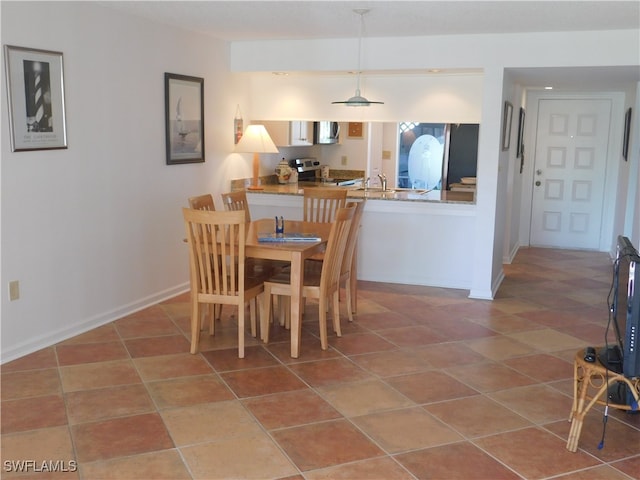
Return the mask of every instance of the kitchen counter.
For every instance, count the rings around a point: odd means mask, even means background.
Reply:
[[[327,187],[328,188],[346,188],[348,191],[347,198],[365,198],[373,200],[399,201],[436,203],[475,204],[474,192],[461,192],[434,190],[428,191],[422,190],[400,189],[392,189],[388,192],[383,192],[378,188],[363,189],[359,187],[336,187]],[[274,185],[264,185],[263,190],[253,191],[249,190],[248,193],[256,193],[280,195],[303,195],[303,188],[318,188],[313,184],[306,185],[302,181],[298,184]]]

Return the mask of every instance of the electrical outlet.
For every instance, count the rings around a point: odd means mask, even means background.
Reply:
[[[18,300],[20,296],[19,289],[19,281],[15,280],[17,281],[10,281],[9,284],[9,300],[11,301]]]
[[[344,156],[341,156],[341,164],[342,166],[346,166],[347,165],[348,157],[346,155],[342,155]]]

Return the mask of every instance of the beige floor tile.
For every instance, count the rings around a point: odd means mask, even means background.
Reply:
[[[151,396],[159,409],[164,409],[174,407],[180,407],[204,403],[215,402],[234,399],[234,395],[215,374],[189,377],[183,377],[172,379],[147,383],[146,386]]]
[[[161,411],[161,415],[172,438],[177,446],[181,446],[204,442],[217,441],[240,435],[252,435],[261,430],[257,423],[241,404],[235,401],[225,401]]]
[[[259,480],[280,478],[300,473],[283,454],[274,442],[263,432],[259,431],[249,435],[242,435],[211,442],[180,448],[185,460],[195,480],[254,479]]]
[[[3,463],[3,477],[4,479],[6,471],[4,462],[8,462],[26,460],[32,460],[39,463],[46,461],[54,461],[59,460],[64,462],[68,465],[75,460],[74,452],[70,433],[67,426],[56,427],[36,430],[7,435],[2,435],[1,450],[1,455]]]
[[[512,333],[507,336],[513,339],[531,346],[543,352],[550,352],[560,350],[584,348],[584,341],[563,333],[550,329],[543,329],[526,332]]]
[[[413,373],[432,368],[431,364],[427,361],[411,351],[401,350],[392,350],[394,351],[379,352],[352,356],[351,359],[361,367],[378,376],[383,377]]]
[[[114,417],[151,412],[155,411],[153,403],[143,384],[128,385],[81,391],[71,392],[66,395],[67,414],[71,425],[101,420]]]
[[[426,405],[422,407],[427,411],[468,438],[474,438],[531,426],[531,422],[514,412],[483,395]]]
[[[378,480],[382,479],[387,480],[411,480],[415,478],[395,461],[387,456],[383,458],[376,458],[313,471],[305,472],[305,479],[310,480]]]
[[[411,408],[357,417],[351,420],[372,438],[387,452],[394,453],[456,442],[462,439],[460,435],[437,420],[423,409],[419,407]]]
[[[572,398],[565,395],[552,388],[545,385],[533,385],[505,390],[488,394],[488,396],[498,402],[522,416],[537,424],[542,424],[568,418],[568,413],[571,409],[572,402]]]
[[[213,373],[212,367],[199,355],[193,355],[188,352],[183,354],[167,355],[133,359],[134,363],[144,381],[149,381]]]
[[[98,480],[138,480],[142,479],[165,480],[190,480],[191,477],[177,450],[166,450],[158,452],[114,459],[106,461],[89,463],[81,466],[82,478]]]
[[[518,341],[504,336],[493,337],[471,340],[465,342],[470,348],[479,353],[492,360],[503,360],[536,352],[535,348]]]
[[[370,380],[368,381],[336,385],[319,388],[318,391],[323,397],[328,402],[332,405],[341,413],[347,417],[359,416],[387,410],[408,407],[416,404],[397,391],[381,381],[377,380]]]
[[[61,393],[61,386],[57,368],[48,368],[50,369],[33,370],[16,372],[2,373],[1,378],[1,398],[3,401],[12,399],[25,398],[36,396],[53,395]]]
[[[141,380],[133,364],[130,360],[119,360],[120,361],[94,363],[70,366],[60,368],[63,390],[67,392],[90,389],[101,388],[110,386],[140,383]]]
[[[450,368],[447,372],[465,384],[481,392],[487,392],[500,390],[517,386],[529,385],[536,382],[534,380],[498,363],[483,363]]]

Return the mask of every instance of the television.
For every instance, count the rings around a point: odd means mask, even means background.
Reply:
[[[615,260],[613,266],[613,282],[609,302],[610,313],[616,341],[614,345],[608,345],[599,352],[599,359],[608,369],[622,374],[628,378],[640,377],[640,255],[627,237],[618,236]]]

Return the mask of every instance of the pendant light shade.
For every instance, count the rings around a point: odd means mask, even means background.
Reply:
[[[369,9],[357,9],[353,11],[360,16],[360,29],[358,41],[358,67],[356,72],[357,78],[357,83],[355,93],[356,94],[345,101],[335,101],[331,103],[355,107],[367,107],[373,104],[382,104],[385,102],[371,101],[361,95],[360,85],[362,40],[364,23],[364,15],[368,13]]]

